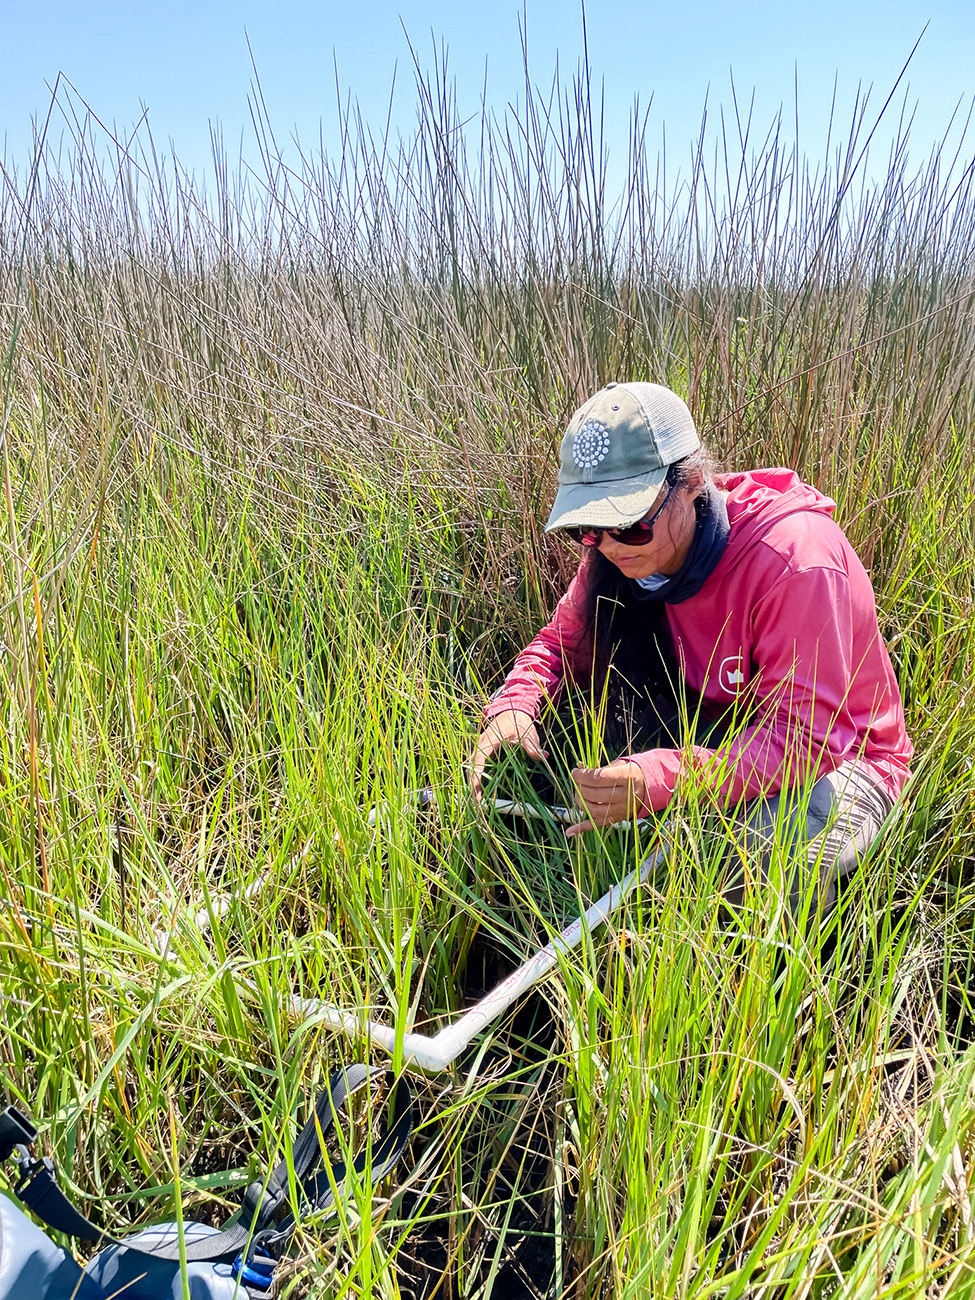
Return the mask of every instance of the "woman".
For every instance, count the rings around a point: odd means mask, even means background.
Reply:
[[[681,779],[704,779],[744,828],[747,845],[760,845],[757,880],[764,882],[775,823],[785,827],[786,843],[806,842],[805,858],[816,865],[824,902],[831,898],[834,880],[855,866],[906,783],[912,752],[896,680],[879,630],[872,586],[853,549],[831,517],[836,505],[783,468],[710,476],[690,411],[676,394],[654,383],[609,384],[576,412],[562,442],[559,490],[545,531],[564,531],[586,548],[580,568],[550,622],[518,656],[502,688],[488,705],[472,764],[472,783],[479,794],[486,762],[504,747],[519,746],[534,760],[545,758],[537,724],[546,702],[557,703],[566,685],[589,683],[598,701],[605,683],[612,718],[646,734],[650,717],[658,733],[649,747],[631,748],[603,767],[572,769],[576,805],[585,811],[568,835],[667,808]],[[703,743],[682,742],[677,715],[707,736]],[[748,882],[740,875],[726,884],[725,897],[741,902]],[[801,871],[788,884],[791,906],[797,907],[806,882]]]

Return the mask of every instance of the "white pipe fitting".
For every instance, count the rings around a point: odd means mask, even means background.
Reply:
[[[606,922],[636,885],[643,883],[651,872],[663,863],[667,853],[665,844],[654,854],[650,854],[638,866],[557,936],[480,1000],[455,1022],[432,1036],[409,1032],[400,1033],[397,1029],[315,999],[291,998],[291,1009],[309,1023],[320,1023],[353,1037],[361,1037],[393,1054],[400,1047],[405,1065],[431,1072],[444,1071],[467,1046],[476,1035],[499,1017],[520,995],[542,979],[562,957],[578,946],[586,931],[592,933]]]

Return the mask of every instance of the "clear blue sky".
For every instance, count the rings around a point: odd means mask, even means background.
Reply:
[[[183,164],[202,172],[208,166],[210,122],[220,124],[230,152],[254,157],[248,100],[254,78],[246,41],[250,40],[273,126],[281,141],[296,133],[307,146],[317,142],[321,123],[326,146],[335,146],[335,65],[342,91],[358,101],[368,122],[382,128],[396,71],[393,120],[406,132],[415,118],[414,70],[406,30],[424,69],[432,68],[434,43],[446,45],[463,106],[476,112],[486,73],[488,102],[498,111],[524,93],[519,18],[526,22],[531,76],[538,85],[549,86],[558,54],[564,77],[574,72],[582,53],[582,11],[576,0],[528,0],[524,10],[507,0],[472,6],[438,0],[267,1],[175,0],[171,3],[56,0],[38,8],[7,0],[2,17],[4,64],[0,85],[0,154],[22,166],[29,155],[32,118],[44,120],[54,79],[63,72],[100,118],[124,129],[146,110],[157,146],[172,143]],[[720,106],[731,107],[731,75],[741,103],[755,94],[755,120],[764,133],[781,104],[792,121],[797,79],[800,137],[807,154],[821,158],[834,79],[838,79],[838,120],[848,125],[858,85],[872,86],[871,105],[879,110],[925,24],[930,23],[908,73],[910,103],[917,106],[911,153],[918,163],[945,130],[959,100],[966,114],[975,88],[975,4],[970,0],[825,0],[807,4],[765,0],[653,5],[632,0],[591,0],[586,17],[590,60],[597,83],[604,82],[609,143],[619,162],[625,155],[627,117],[636,94],[645,106],[651,99],[650,138],[656,142],[665,123],[669,158],[686,160],[707,99],[712,123]],[[975,153],[975,128],[966,140],[965,155]]]

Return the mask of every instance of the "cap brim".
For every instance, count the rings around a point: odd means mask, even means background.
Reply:
[[[668,466],[663,466],[659,472],[614,482],[564,484],[560,486],[549,518],[545,527],[546,532],[564,528],[584,526],[599,528],[625,527],[635,523],[650,511],[668,472]]]

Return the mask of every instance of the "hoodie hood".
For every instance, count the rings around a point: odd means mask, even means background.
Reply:
[[[715,572],[725,576],[732,570],[752,547],[759,543],[772,527],[790,515],[808,512],[832,517],[836,509],[835,501],[803,482],[794,471],[786,468],[767,468],[746,472],[715,475],[713,480],[717,488],[725,493],[730,527],[730,534],[726,550]]]

